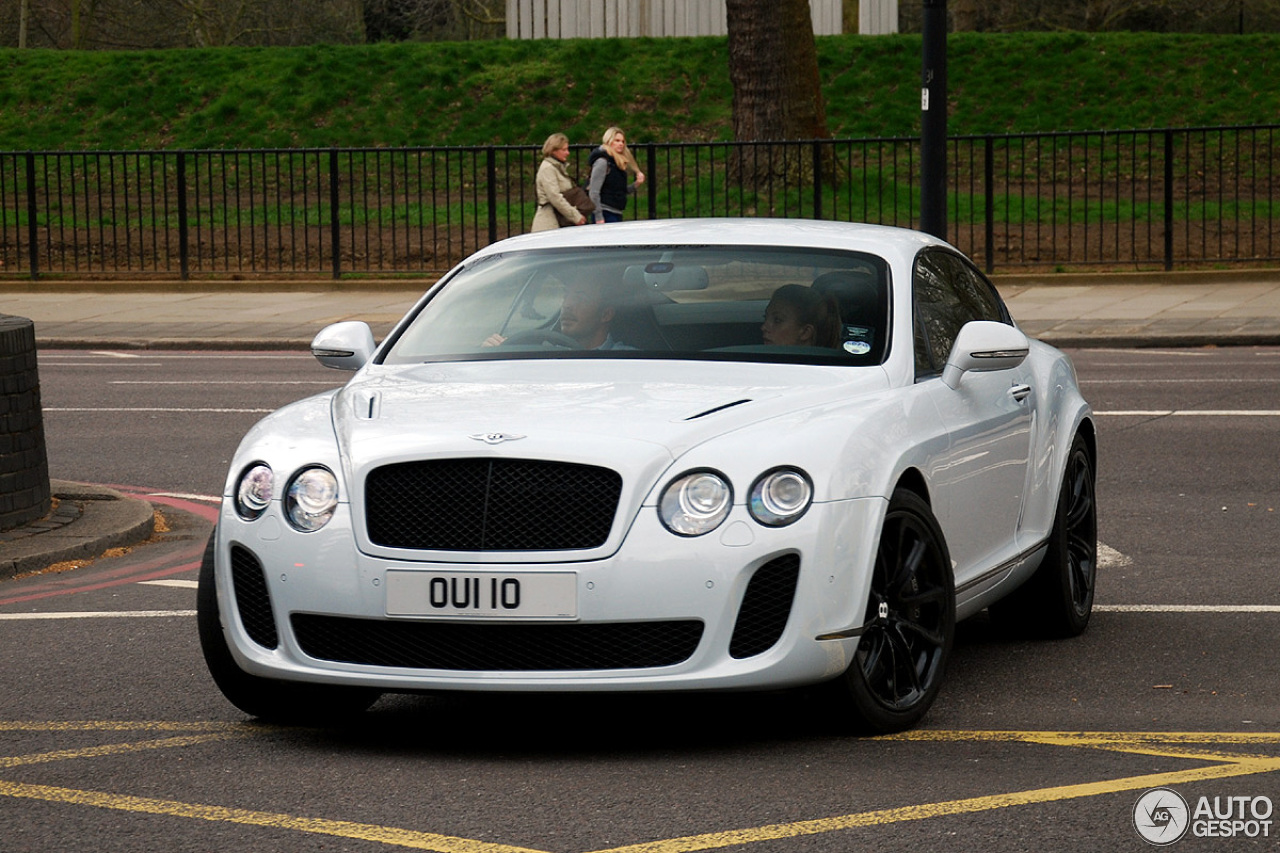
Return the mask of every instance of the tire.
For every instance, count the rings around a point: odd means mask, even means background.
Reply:
[[[215,542],[217,533],[215,528],[206,547],[199,574],[197,596],[197,620],[200,641],[205,662],[215,683],[226,699],[246,714],[268,721],[285,724],[326,724],[338,722],[367,710],[380,697],[380,691],[368,688],[337,687],[264,678],[244,672],[238,665],[227,646],[216,591],[214,565]]]
[[[831,685],[852,715],[849,727],[860,733],[883,734],[906,730],[916,725],[928,711],[938,693],[954,641],[955,617],[954,579],[945,540],[928,504],[911,491],[897,490],[892,496],[883,526],[875,562],[864,628],[853,660],[843,676]]]
[[[1040,566],[1025,583],[990,608],[992,618],[1002,627],[1020,635],[1044,638],[1065,638],[1080,635],[1089,624],[1095,593],[1097,565],[1097,529],[1094,467],[1087,443],[1077,434],[1068,455],[1046,552]]]

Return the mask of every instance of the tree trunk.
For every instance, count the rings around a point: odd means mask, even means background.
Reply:
[[[30,0],[20,0],[19,37],[18,42],[18,46],[21,50],[27,48],[27,43],[28,23],[30,15]]]
[[[726,0],[727,13],[730,77],[733,88],[733,119],[735,138],[740,141],[829,138],[820,86],[809,0]]]
[[[775,143],[784,140],[829,139],[819,75],[809,0],[726,0],[730,79],[734,90],[732,108],[735,139],[741,142]],[[813,181],[814,161],[807,146],[770,144],[735,150],[729,166],[745,187],[759,189],[779,183],[794,186]],[[829,150],[822,157],[824,163],[832,159]],[[824,175],[832,172],[824,165]]]
[[[952,12],[953,32],[972,32],[977,30],[979,15],[979,8],[977,0],[956,0]]]

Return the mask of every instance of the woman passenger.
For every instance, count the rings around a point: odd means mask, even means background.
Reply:
[[[771,345],[799,345],[838,348],[840,343],[841,324],[838,305],[833,297],[799,284],[788,284],[780,287],[775,291],[766,309],[764,321],[761,328],[763,343]]]

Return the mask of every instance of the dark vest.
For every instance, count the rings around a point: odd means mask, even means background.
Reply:
[[[607,170],[600,192],[601,202],[607,207],[620,211],[625,209],[627,201],[627,174],[625,169],[619,169],[612,156],[601,147],[594,150],[589,157],[589,170],[594,167],[595,161],[602,158],[606,161]]]

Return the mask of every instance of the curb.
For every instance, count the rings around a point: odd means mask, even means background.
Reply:
[[[154,510],[149,502],[102,486],[55,480],[50,482],[52,495],[59,500],[57,509],[43,519],[0,533],[0,580],[44,569],[56,563],[74,560],[95,558],[112,548],[136,544],[150,537],[154,531]]]
[[[1269,347],[1280,346],[1280,331],[1272,332],[1216,334],[1198,333],[1179,334],[1175,333],[1115,333],[1109,334],[1067,333],[1057,334],[1049,332],[1028,336],[1060,349],[1097,349],[1101,348],[1130,349],[1174,348],[1179,349],[1222,347]]]
[[[135,338],[116,339],[108,338],[76,338],[42,337],[37,334],[37,347],[42,350],[69,350],[102,349],[140,351],[148,350],[171,351],[193,350],[204,351],[294,351],[309,352],[312,338],[301,339],[279,338],[260,339],[236,338],[143,339]]]

